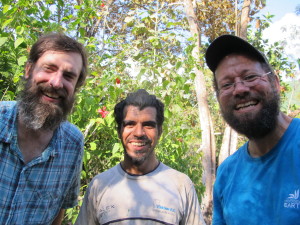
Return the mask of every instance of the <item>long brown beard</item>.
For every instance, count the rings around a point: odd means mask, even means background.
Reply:
[[[55,130],[60,124],[62,122],[66,120],[68,115],[71,111],[75,100],[74,95],[68,98],[66,91],[63,89],[54,89],[48,85],[44,84],[38,84],[40,85],[33,84],[32,79],[30,79],[25,83],[24,87],[19,96],[19,100],[18,107],[19,116],[23,121],[25,125],[28,129],[39,130],[37,129],[50,130]],[[42,102],[41,98],[44,92],[50,92],[59,94],[60,98],[60,103],[56,104],[49,102]]]

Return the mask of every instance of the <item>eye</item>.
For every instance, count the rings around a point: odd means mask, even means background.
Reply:
[[[45,65],[44,67],[43,65],[43,69],[45,72],[49,72],[49,73],[54,71],[54,68],[50,66]]]
[[[226,83],[221,85],[221,89],[226,90],[232,87],[233,85],[233,83]]]
[[[68,80],[73,80],[75,76],[73,73],[69,72],[64,72],[64,77]]]
[[[156,122],[152,121],[147,121],[149,122],[145,122],[143,125],[143,127],[145,127],[147,129],[152,129],[156,128]]]
[[[123,127],[126,128],[131,128],[135,126],[135,123],[132,121],[127,121],[129,122],[125,121],[123,123]]]
[[[260,77],[260,75],[255,74],[251,74],[246,76],[242,79],[247,82],[251,82],[254,81]]]

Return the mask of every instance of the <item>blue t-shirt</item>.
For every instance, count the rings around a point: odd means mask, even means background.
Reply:
[[[225,224],[230,225],[295,225],[300,224],[300,126],[300,119],[293,119],[288,128],[280,140],[274,148],[264,156],[257,158],[251,157],[247,151],[248,143],[244,145],[236,152],[222,163],[218,169],[216,181],[214,187],[213,225]]]
[[[0,102],[0,225],[44,225],[51,224],[54,219],[61,208],[70,208],[77,204],[77,200],[80,184],[80,176],[83,148],[83,135],[76,127],[68,122],[62,123],[56,130],[48,146],[40,156],[25,164],[23,158],[22,154],[18,146],[17,137],[17,106],[16,102]]]

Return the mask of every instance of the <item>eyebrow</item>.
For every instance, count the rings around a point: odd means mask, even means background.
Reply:
[[[141,123],[143,124],[141,125],[146,126],[151,126],[155,127],[157,124],[157,122],[153,121],[145,121]],[[123,126],[134,124],[136,124],[136,121],[132,120],[124,120],[122,124],[123,124]]]
[[[68,74],[73,76],[76,77],[77,75],[76,71],[71,68],[69,69],[64,69],[63,72],[64,74]],[[46,66],[54,67],[56,68],[60,68],[54,63],[50,62],[46,62],[42,64],[41,67]]]

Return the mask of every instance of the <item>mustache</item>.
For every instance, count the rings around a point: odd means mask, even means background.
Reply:
[[[128,139],[127,142],[134,141],[132,140],[147,142],[145,143],[149,143],[152,141],[146,136],[141,136],[139,137],[133,137]]]
[[[258,101],[262,101],[265,99],[261,97],[261,96],[249,93],[246,94],[241,96],[241,95],[234,96],[233,101],[227,104],[231,105],[229,106],[234,106],[241,103],[241,100],[246,101],[244,102],[250,101],[254,101],[252,100]]]
[[[50,93],[55,94],[62,98],[67,98],[67,93],[65,89],[63,88],[56,89],[46,84],[39,84],[37,87],[39,91],[43,92],[47,92]]]

